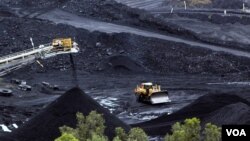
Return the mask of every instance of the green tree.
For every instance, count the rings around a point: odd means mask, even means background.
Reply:
[[[87,141],[108,141],[107,137],[103,136],[104,135],[99,135],[95,133],[93,133],[91,137],[92,138],[87,139]]]
[[[184,121],[184,125],[183,126],[186,138],[189,141],[199,141],[200,139],[200,130],[201,132],[200,120],[197,118],[193,118],[191,119],[187,119]]]
[[[70,134],[74,136],[75,137],[77,137],[77,134],[76,130],[70,127],[66,126],[61,126],[63,127],[59,127],[59,129],[62,135],[65,134]]]
[[[115,137],[114,137],[113,141],[123,141],[117,136]]]
[[[89,115],[85,117],[82,113],[77,113],[76,115],[77,121],[77,125],[75,129],[67,126],[63,126],[59,128],[62,135],[63,137],[63,134],[70,134],[80,141],[93,141],[98,139],[98,141],[107,141],[107,137],[105,135],[104,137],[104,132],[105,128],[104,123],[105,122],[101,114],[99,114],[95,111],[91,111]]]
[[[85,123],[86,121],[86,120],[85,116],[81,113],[78,112],[76,115],[77,121],[76,129],[75,130],[77,138],[81,141],[85,141],[92,136],[88,135],[86,134],[88,134],[87,131],[88,133],[88,128]]]
[[[71,134],[65,133],[63,134],[58,138],[54,140],[56,141],[80,141]]]
[[[128,138],[128,140],[126,141],[148,141],[148,137],[144,131],[140,128],[132,128],[129,133]]]
[[[200,131],[201,129],[200,124],[200,120],[196,118],[191,118],[193,119],[186,119],[184,122],[184,124],[181,124],[178,122],[173,125],[171,131],[172,131],[172,135],[167,134],[164,139],[166,140],[164,141],[199,141],[200,139]]]
[[[104,120],[101,114],[99,114],[95,111],[92,111],[87,117],[83,117],[85,116],[81,113],[77,113],[77,129],[76,127],[77,136],[80,140],[81,141],[86,141],[88,139],[92,138],[92,133],[94,133],[99,136],[103,136],[104,134],[105,127],[104,124]]]
[[[123,128],[119,127],[118,126],[115,130],[116,134],[116,136],[113,140],[117,139],[115,140],[120,141],[118,140],[122,141],[127,141],[128,137],[128,136],[124,130]]]
[[[171,130],[172,132],[182,130],[183,128],[180,122],[176,122],[173,126],[172,124],[172,129]]]
[[[165,137],[165,141],[187,141],[187,139],[185,137],[185,133],[182,129],[181,131],[177,131],[173,134],[171,135],[167,134]]]
[[[217,126],[210,123],[207,123],[205,126],[204,132],[205,136],[205,137],[204,141],[220,141],[221,137],[221,128],[217,127]]]
[[[167,134],[164,139],[166,141],[200,141],[201,139],[201,131],[200,120],[197,118],[193,118],[191,119],[186,119],[183,124],[182,124],[178,122],[173,125],[171,130],[172,132],[172,134]],[[204,141],[220,141],[221,137],[221,128],[218,128],[217,126],[210,123],[207,123],[203,132],[205,134]]]
[[[171,135],[167,134],[164,139],[166,141],[187,141],[186,136],[187,136],[185,130],[184,126],[182,125],[178,122],[176,123],[173,125],[172,124],[172,128],[171,130],[173,134]]]
[[[105,126],[104,125],[105,122],[103,117],[102,115],[97,113],[96,111],[92,111],[89,115],[89,116],[86,117],[85,125],[86,125],[88,130],[87,132],[87,136],[91,136],[92,134],[90,133],[94,133],[101,136],[104,135]]]

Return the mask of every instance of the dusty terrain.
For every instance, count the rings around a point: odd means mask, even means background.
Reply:
[[[223,15],[223,9],[208,11],[209,6],[205,7],[207,9],[184,11],[180,9],[171,14],[169,10],[153,10],[149,7],[142,8],[147,10],[134,9],[111,0],[87,0],[81,1],[75,0],[70,2],[66,0],[53,1],[41,0],[35,2],[16,0],[18,1],[2,0],[0,4],[0,55],[9,54],[32,47],[28,38],[32,37],[36,46],[51,42],[52,38],[63,37],[72,37],[78,42],[81,50],[78,54],[73,55],[76,68],[78,86],[87,94],[125,123],[144,128],[149,135],[155,136],[164,135],[170,128],[171,124],[178,120],[182,120],[189,117],[196,116],[201,118],[203,123],[212,122],[218,125],[234,123],[243,124],[249,123],[249,80],[250,76],[249,27],[249,13],[240,12],[236,7],[231,7],[228,15]],[[50,104],[68,90],[77,85],[73,77],[72,66],[68,55],[63,55],[45,60],[40,60],[44,68],[36,63],[26,66],[1,78],[1,87],[13,89],[13,97],[0,97],[0,125],[5,125],[11,130],[15,128],[13,124],[26,127],[25,123],[30,121]],[[151,81],[162,85],[163,89],[169,91],[171,103],[160,105],[149,105],[137,102],[133,92],[136,85],[145,81]],[[32,91],[28,92],[19,90],[16,85],[9,82],[14,78],[24,80],[32,87]],[[58,85],[60,90],[53,90],[42,85],[43,81]],[[215,105],[202,113],[201,107],[190,112],[194,104],[196,108],[202,105]],[[240,111],[240,115],[224,116],[236,111]],[[165,129],[157,133],[160,127]],[[135,8],[140,8],[139,3]],[[19,128],[19,132],[25,128]]]
[[[171,9],[172,7],[177,8],[184,8],[184,0],[115,0],[118,2],[129,6],[135,8],[143,9],[148,10],[152,10],[167,9]],[[187,8],[206,8],[229,9],[238,9],[242,8],[243,1],[245,4],[245,6],[248,6],[250,2],[249,0],[232,0],[228,1],[224,0],[185,0],[186,2]]]

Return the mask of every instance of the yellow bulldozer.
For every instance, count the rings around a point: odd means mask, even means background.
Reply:
[[[159,104],[171,102],[171,101],[168,96],[168,91],[163,91],[161,90],[161,86],[156,84],[157,85],[153,85],[153,83],[149,82],[145,83],[142,83],[135,88],[135,95],[136,95],[139,102],[145,102],[153,104]]]

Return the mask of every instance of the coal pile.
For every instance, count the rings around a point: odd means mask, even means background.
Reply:
[[[155,29],[162,27],[161,23],[165,22],[156,18],[149,13],[149,12],[142,10],[131,8],[125,5],[118,3],[114,0],[39,0],[35,1],[23,0],[4,0],[0,2],[0,5],[2,5],[10,7],[15,7],[22,8],[29,11],[34,11],[39,10],[46,11],[50,10],[54,8],[58,8],[86,17],[94,18],[106,21],[129,25],[138,26],[143,26],[147,28],[152,27]],[[168,29],[168,25],[163,25],[163,27]]]
[[[49,43],[53,38],[64,37],[76,37],[76,40],[79,44],[81,49],[79,54],[75,54],[76,64],[77,70],[83,70],[87,72],[92,72],[104,70],[103,66],[109,61],[109,58],[117,58],[114,56],[127,56],[128,63],[124,64],[121,64],[114,62],[115,66],[128,68],[133,71],[139,72],[143,71],[157,73],[169,73],[173,72],[178,73],[189,73],[193,74],[208,73],[219,74],[219,75],[227,73],[235,73],[245,71],[249,71],[250,61],[246,58],[242,58],[217,52],[216,53],[205,49],[191,47],[187,47],[187,45],[168,41],[165,41],[128,34],[123,33],[117,34],[110,34],[95,32],[91,33],[85,30],[78,29],[73,27],[61,24],[55,25],[49,22],[30,19],[12,18],[4,18],[0,24],[0,30],[4,31],[0,33],[3,38],[0,39],[0,55],[5,55],[27,49],[32,47],[29,38],[32,37],[36,46],[40,44]],[[42,62],[46,69],[47,70],[69,70],[71,67],[68,55],[60,55]],[[41,70],[39,65],[34,65],[30,66],[27,66],[24,72],[33,70],[34,71],[39,71]],[[124,57],[118,57],[123,60],[124,60]],[[101,46],[96,46],[98,42]],[[17,76],[21,72],[16,72]]]
[[[58,7],[64,3],[68,1],[69,0],[39,0],[35,1],[25,0],[14,0],[16,1],[10,0],[1,0],[0,4],[12,7],[23,7],[28,9],[35,8],[33,9],[42,8],[49,8]]]
[[[170,115],[163,115],[157,118],[150,121],[133,125],[134,126],[138,126],[142,128],[150,135],[164,135],[171,130],[171,125],[178,121],[182,121],[186,119],[187,118],[197,117],[201,119],[202,123],[206,122],[210,122],[214,123],[218,125],[221,125],[225,123],[229,123],[234,124],[238,123],[238,119],[242,120],[242,124],[246,124],[249,123],[249,108],[250,102],[236,95],[232,94],[209,94],[199,98],[195,101],[189,105],[178,111],[177,112]],[[239,115],[234,115],[233,117],[232,113],[237,113],[240,111]],[[224,115],[226,116],[221,116]],[[227,121],[229,122],[224,122]]]
[[[0,140],[7,140],[30,141],[51,141],[60,136],[59,127],[66,125],[72,127],[76,127],[76,113],[79,112],[83,113],[84,115],[88,115],[91,111],[95,110],[99,113],[103,114],[105,120],[105,124],[106,128],[105,133],[110,139],[115,135],[114,131],[116,127],[121,127],[128,131],[131,128],[113,115],[106,109],[102,107],[95,101],[89,96],[84,93],[81,89],[77,88],[73,88],[67,92],[51,104],[40,113],[18,129],[9,134],[7,134],[3,137],[0,137]]]
[[[193,35],[183,28],[180,27],[175,24],[172,24],[166,21],[160,16],[155,16],[150,13],[150,12],[143,10],[129,7],[123,4],[119,3],[114,0],[72,0],[68,2],[65,2],[60,8],[62,9],[81,16],[93,18],[104,21],[116,23],[124,25],[132,26],[137,27],[148,29],[152,29],[156,31],[168,34],[168,33],[175,34],[189,38],[193,38]]]
[[[166,43],[168,47],[164,46],[164,45],[155,47],[153,51],[148,50],[145,57],[148,63],[144,63],[149,65],[150,63],[149,68],[153,70],[157,70],[161,72],[180,72],[180,70],[183,72],[191,73],[195,74],[199,73],[203,73],[207,72],[215,74],[235,73],[239,72],[238,69],[244,71],[241,69],[245,69],[246,72],[250,69],[247,67],[243,67],[237,64],[236,62],[240,61],[244,64],[249,62],[241,60],[245,58],[237,58],[235,57],[238,61],[231,61],[234,57],[233,56],[220,52],[211,52],[213,51],[197,48],[181,48],[186,46],[185,45],[168,42],[166,42]]]
[[[226,8],[237,9],[241,9],[242,7],[243,1],[247,7],[248,5],[249,7],[250,1],[248,0],[229,0],[231,1],[227,0],[213,0],[213,2],[212,6],[216,8]]]
[[[143,67],[138,63],[134,60],[133,61],[130,57],[126,56],[118,55],[119,56],[114,56],[109,58],[109,63],[108,63],[111,67],[113,69],[117,71],[121,71],[125,72],[123,71],[136,72],[144,72]]]
[[[50,22],[34,19],[25,19],[12,16],[11,18],[3,18],[0,24],[0,30],[4,31],[0,33],[0,55],[5,55],[27,49],[32,47],[29,38],[32,37],[36,47],[40,44],[49,43],[53,38],[64,37],[75,37],[81,48],[80,53],[75,55],[75,57],[78,61],[76,62],[77,70],[82,70],[88,72],[102,71],[109,57],[120,55],[127,56],[132,59],[129,64],[121,65],[114,63],[116,67],[138,72],[163,73],[189,73],[193,74],[208,73],[219,74],[245,72],[249,71],[249,60],[245,58],[236,57],[225,53],[213,52],[210,50],[190,47],[184,44],[176,43],[177,42],[164,41],[151,38],[147,38],[129,34],[122,33],[118,34],[110,34],[95,32],[91,33],[85,30],[66,25],[60,24],[56,25]],[[127,10],[120,10],[120,4],[116,5],[114,1],[88,0],[83,1],[75,0],[70,4],[67,0],[59,2],[65,11],[66,10],[72,12],[72,10],[87,10],[80,14],[76,11],[73,13],[85,16],[94,17],[92,13],[97,16],[101,17],[102,14],[107,17],[111,17],[115,13],[122,16],[111,22],[123,24],[127,24],[131,26],[147,27],[147,29],[152,29],[156,28],[162,31],[166,31],[165,25],[157,22],[161,22],[161,20],[155,18],[142,11],[135,11],[128,7],[124,8],[137,14],[124,15],[122,12]],[[68,55],[60,55],[42,62],[47,70],[70,70],[70,63]],[[41,70],[39,65],[32,65],[32,67],[28,66],[27,71],[33,70],[37,72]],[[106,6],[110,8],[107,12],[112,12],[105,15],[102,10],[106,10]],[[11,6],[10,0],[4,0],[3,3]],[[188,31],[177,28],[184,33],[180,35],[188,34]],[[31,5],[39,4],[39,2],[31,2]],[[95,8],[90,9],[91,5],[96,5]],[[22,4],[23,2],[19,0],[21,5],[28,5],[26,4]],[[178,29],[171,25],[170,28]],[[8,13],[2,13],[7,17]],[[135,64],[137,63],[144,67],[141,67]],[[8,9],[5,5],[3,9]],[[96,45],[101,42],[100,46]],[[39,0],[42,2],[47,0]]]
[[[206,123],[207,122],[211,122],[218,125],[235,124],[245,124],[249,125],[250,123],[250,109],[249,105],[245,104],[246,103],[238,102],[240,103],[231,104],[224,107],[213,112],[207,117],[205,117],[203,121]],[[236,113],[238,114],[233,114]]]

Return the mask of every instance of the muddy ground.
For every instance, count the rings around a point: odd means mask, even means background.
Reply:
[[[14,1],[5,0],[1,3],[0,18],[0,54],[4,55],[31,48],[29,37],[33,38],[35,45],[49,43],[53,38],[64,37],[73,37],[80,47],[80,53],[73,55],[76,68],[78,86],[99,103],[126,123],[133,124],[151,120],[161,116],[171,115],[204,95],[233,93],[239,96],[244,90],[244,95],[248,97],[249,91],[250,65],[248,47],[248,24],[247,20],[241,23],[234,23],[236,17],[229,18],[221,23],[215,23],[211,21],[202,21],[202,17],[207,14],[201,13],[200,17],[194,18],[197,13],[190,13],[191,16],[177,14],[173,16],[165,13],[152,14],[145,11],[130,8],[112,1],[85,1],[88,5],[76,0],[70,3],[66,0],[62,1],[49,1],[41,0],[37,3],[28,1]],[[36,63],[27,66],[11,73],[1,78],[1,87],[13,89],[13,97],[0,97],[0,124],[4,124],[12,130],[14,123],[20,126],[36,115],[50,103],[55,100],[66,91],[76,85],[73,75],[69,55],[63,55],[45,60],[40,60],[44,68]],[[169,91],[171,103],[160,105],[150,105],[137,102],[133,92],[136,85],[145,81],[151,81],[161,85],[163,89]],[[122,26],[124,32],[114,32],[109,28],[91,30],[79,27],[66,23],[58,23],[41,18],[41,16],[49,16],[53,10],[58,11],[58,7],[63,13],[68,12],[95,23],[112,22],[116,28]],[[32,91],[28,92],[19,90],[16,84],[9,83],[12,78],[24,80],[32,87]],[[204,121],[213,121],[219,125],[224,121],[216,121],[217,117],[221,117],[221,109],[209,113]],[[183,44],[177,40],[168,40],[153,37],[149,34],[156,34],[161,37],[167,35],[176,39],[186,40]],[[45,81],[59,86],[59,90],[53,90],[41,84]],[[220,45],[226,52],[208,49],[214,45]],[[125,32],[126,28],[132,31],[135,27],[139,34],[133,34],[136,32]],[[235,108],[235,105],[226,105],[225,110],[231,107]],[[250,107],[241,104],[242,110]],[[150,133],[150,129],[146,128],[144,124],[140,124]],[[205,45],[209,48],[203,48],[198,45]],[[230,22],[226,28],[224,24]]]

